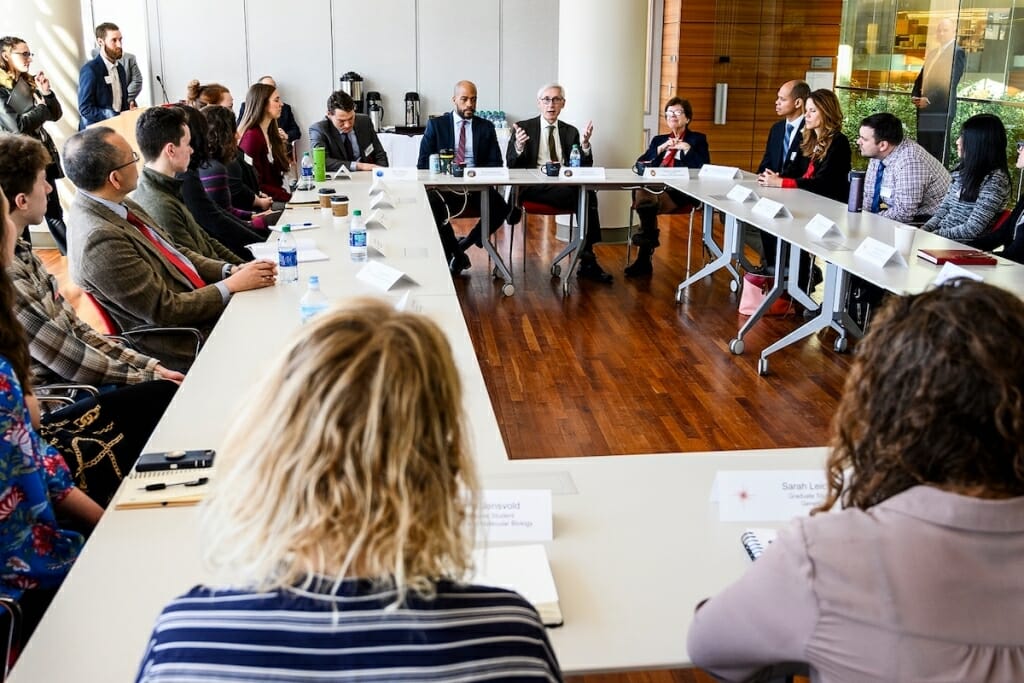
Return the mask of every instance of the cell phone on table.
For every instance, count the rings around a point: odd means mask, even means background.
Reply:
[[[202,449],[200,450],[175,450],[160,452],[145,453],[139,456],[135,466],[136,471],[142,472],[187,469],[208,468],[212,466],[215,451],[211,449]]]

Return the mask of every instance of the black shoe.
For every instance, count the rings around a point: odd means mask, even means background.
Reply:
[[[649,276],[653,273],[652,253],[641,250],[633,264],[626,267],[624,271],[626,277],[638,277]]]
[[[660,246],[660,230],[654,230],[650,231],[644,231],[633,233],[631,237],[631,243],[635,246],[642,248],[654,249]]]
[[[457,277],[465,270],[469,269],[471,265],[470,259],[465,253],[460,251],[454,255],[449,263],[449,269],[453,277]]]
[[[592,281],[604,284],[610,284],[614,280],[613,276],[602,269],[595,258],[591,257],[590,259],[582,260],[579,265],[577,274],[578,278]]]
[[[506,223],[511,226],[517,225],[520,221],[522,217],[522,211],[521,207],[517,206],[512,206],[507,215],[506,219]]]

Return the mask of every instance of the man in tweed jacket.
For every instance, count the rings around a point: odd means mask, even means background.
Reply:
[[[111,129],[102,126],[81,131],[68,140],[64,150],[66,175],[79,188],[69,215],[69,270],[73,280],[94,297],[118,326],[126,330],[142,325],[196,327],[205,333],[211,330],[233,293],[274,285],[275,264],[260,260],[239,266],[211,259],[183,247],[177,247],[150,216],[126,196],[138,185],[138,158],[124,138]],[[144,341],[145,349],[178,370],[190,365],[194,342],[186,335],[172,335]]]

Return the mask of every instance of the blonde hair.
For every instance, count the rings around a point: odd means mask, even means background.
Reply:
[[[447,339],[435,324],[421,315],[398,312],[382,300],[362,299],[321,314],[293,340],[258,387],[230,431],[218,457],[220,471],[200,516],[205,561],[228,584],[271,590],[329,579],[365,578],[396,589],[399,603],[408,591],[430,597],[437,579],[461,577],[470,567],[478,488],[474,464],[466,451],[461,385]]]

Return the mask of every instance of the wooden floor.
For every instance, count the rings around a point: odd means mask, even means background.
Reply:
[[[744,318],[736,313],[738,295],[729,292],[728,277],[722,272],[693,286],[682,304],[675,304],[675,288],[686,272],[686,226],[681,218],[662,219],[662,247],[656,252],[653,277],[632,281],[623,277],[625,245],[599,245],[596,252],[603,267],[617,277],[611,286],[573,280],[571,295],[563,298],[560,281],[548,275],[550,262],[563,245],[556,240],[550,218],[530,218],[526,272],[522,271],[522,237],[517,235],[514,256],[516,295],[505,298],[481,250],[472,250],[473,267],[456,281],[456,287],[510,457],[525,458],[718,450],[823,445],[851,358],[832,352],[833,333],[811,338],[772,356],[770,376],[758,376],[755,363],[761,349],[803,322],[796,317],[763,320],[746,338],[746,354],[734,357],[727,348]],[[712,679],[697,670],[572,677],[576,683],[707,683]],[[66,278],[66,260],[51,250],[39,254],[64,287],[65,294],[86,320],[94,324],[97,316]],[[507,233],[498,237],[507,254]],[[696,248],[694,271],[703,256]]]

